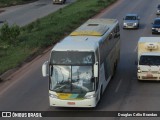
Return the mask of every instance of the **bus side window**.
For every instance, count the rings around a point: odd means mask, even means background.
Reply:
[[[115,32],[114,38],[116,38],[120,37],[119,30],[120,32],[119,26],[118,24],[114,30],[114,34]]]
[[[105,79],[108,80],[109,76],[111,73],[111,65],[109,64],[110,62],[110,57],[108,55],[104,62],[104,67],[105,65],[104,69],[105,67]]]
[[[109,38],[110,41],[112,38],[112,34],[114,33],[110,33]]]
[[[117,32],[117,26],[114,30],[115,35]]]
[[[99,55],[98,50],[97,48],[95,52],[96,58],[96,59],[99,63]]]
[[[116,27],[118,33],[120,30],[119,25]]]
[[[114,30],[114,33],[118,33],[120,31],[119,26],[118,24]]]

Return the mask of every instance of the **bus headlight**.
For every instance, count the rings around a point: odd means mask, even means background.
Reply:
[[[90,99],[95,97],[95,94],[91,94],[93,95],[87,95],[83,98],[87,99]]]
[[[49,93],[49,97],[54,98],[58,98],[58,96],[53,94]]]

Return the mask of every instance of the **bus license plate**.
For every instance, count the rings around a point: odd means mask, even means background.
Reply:
[[[75,102],[67,102],[68,105],[75,105]]]

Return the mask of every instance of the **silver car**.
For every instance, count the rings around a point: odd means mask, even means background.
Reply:
[[[139,28],[139,23],[140,17],[136,14],[127,14],[123,19],[123,28]]]
[[[58,4],[56,3],[65,4],[66,0],[53,0],[53,4]]]

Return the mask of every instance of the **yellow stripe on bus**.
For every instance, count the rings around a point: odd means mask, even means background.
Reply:
[[[69,99],[72,94],[64,93],[57,93],[59,99]]]

